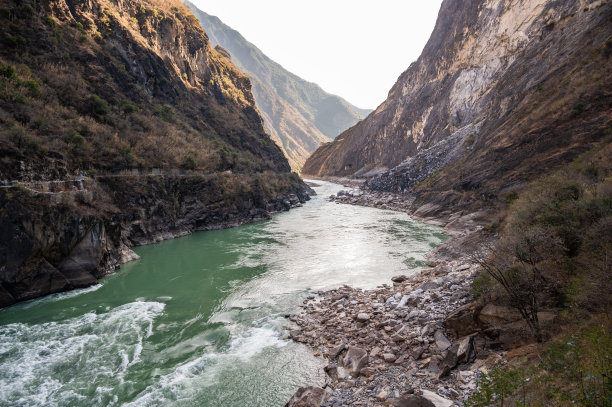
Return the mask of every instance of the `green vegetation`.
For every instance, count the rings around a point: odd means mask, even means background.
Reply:
[[[57,27],[57,22],[51,17],[47,16],[46,18],[45,16],[45,21],[48,26],[54,29],[55,28]]]
[[[99,118],[109,113],[110,109],[109,105],[105,100],[98,96],[92,93],[88,98],[85,104],[85,111],[94,117]]]
[[[129,114],[138,112],[139,110],[138,106],[135,105],[130,103],[126,103],[123,109],[124,113]]]
[[[183,169],[192,170],[196,169],[197,165],[197,163],[196,159],[193,155],[189,154],[191,155],[186,156],[182,164]]]
[[[441,167],[432,174],[427,178],[424,180],[415,184],[414,189],[424,188],[430,184],[438,178],[442,171]]]
[[[574,118],[581,115],[582,114],[586,111],[586,105],[583,101],[579,101],[574,104],[574,105],[570,112],[570,117]]]
[[[522,362],[509,366],[499,365],[481,379],[478,389],[466,403],[466,407],[505,406],[515,406],[519,407],[532,406],[573,406],[604,407],[612,405],[612,348],[611,321],[607,318],[582,327],[576,333],[562,336],[545,347],[539,356],[539,362],[535,363]]]
[[[542,361],[536,364],[502,367],[495,370],[480,383],[480,389],[471,399],[471,406],[503,405],[530,406],[568,405],[574,401],[583,406],[612,406],[611,375],[612,347],[612,322],[609,317],[612,303],[612,163],[609,159],[612,155],[612,144],[609,139],[579,158],[565,168],[534,183],[519,194],[508,194],[505,201],[511,206],[502,223],[500,239],[485,253],[475,255],[474,260],[480,264],[483,271],[474,281],[472,292],[477,296],[488,296],[497,302],[504,302],[518,310],[538,341],[559,337],[544,348]],[[560,324],[554,327],[541,325],[537,314],[545,308],[559,309]],[[504,404],[504,399],[511,399],[514,404]]]
[[[35,97],[39,96],[40,92],[40,85],[35,80],[29,79],[31,80],[26,80],[24,83],[25,87],[30,91],[31,96]]]
[[[0,65],[0,75],[6,78],[11,79],[15,77],[15,71],[13,67],[9,65]]]
[[[171,105],[165,104],[161,106],[156,106],[155,111],[157,115],[161,117],[164,121],[171,122],[173,122],[174,118],[174,110]]]
[[[505,195],[505,200],[508,205],[512,204],[515,201],[519,198],[519,196],[518,192],[514,191],[511,192]]]

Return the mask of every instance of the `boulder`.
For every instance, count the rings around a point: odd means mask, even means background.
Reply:
[[[479,321],[488,324],[492,324],[512,322],[516,321],[521,320],[521,316],[519,312],[513,308],[503,306],[495,305],[490,303],[483,307],[477,315]]]
[[[376,398],[378,401],[382,401],[386,400],[389,396],[389,393],[385,390],[383,390],[376,394]]]
[[[434,338],[436,345],[440,351],[443,351],[447,349],[451,346],[451,342],[449,341],[441,330],[437,330],[434,335]]]
[[[385,362],[390,363],[394,362],[397,358],[396,355],[395,355],[391,353],[384,353],[383,356],[383,360],[384,358]]]
[[[397,407],[436,407],[431,401],[427,399],[422,396],[412,394],[403,397],[397,402],[392,406]]]
[[[348,369],[344,367],[337,367],[335,373],[336,371],[336,373],[338,380],[344,380],[348,378],[350,374],[350,373]]]
[[[435,289],[439,287],[439,283],[433,281],[429,281],[417,288],[424,292],[426,291]]]
[[[359,313],[356,318],[357,321],[360,322],[365,322],[369,320],[370,318],[370,316],[366,313]]]
[[[477,317],[480,307],[475,303],[469,303],[457,309],[448,316],[444,322],[444,327],[451,332],[457,337],[461,337],[469,335],[479,331],[482,327],[482,326]]]
[[[458,363],[458,358],[457,354],[460,344],[455,344],[448,348],[445,356],[440,362],[438,366],[440,371],[438,377],[439,378],[446,376]]]
[[[398,283],[401,283],[407,280],[408,278],[407,276],[403,275],[396,275],[398,276],[393,276],[391,279],[391,281]]]
[[[372,376],[376,373],[376,370],[374,368],[370,367],[366,367],[362,369],[361,368],[360,374],[367,377]]]
[[[327,391],[322,388],[318,387],[311,386],[309,387],[300,387],[285,406],[286,407],[319,407],[328,399],[329,395]]]
[[[337,367],[338,367],[336,363],[330,363],[323,369],[330,375],[335,374]]]
[[[414,359],[415,360],[419,360],[424,352],[425,348],[420,346],[415,348],[412,351],[412,355]]]
[[[469,336],[463,338],[459,340],[458,345],[457,353],[458,363],[468,363],[474,353],[473,337]]]
[[[348,367],[351,375],[356,378],[360,373],[361,369],[365,367],[369,363],[368,353],[364,349],[353,346],[350,346],[346,354],[343,359],[343,363],[344,367]]]
[[[406,295],[403,295],[398,305],[398,308],[401,308],[406,307],[407,304],[410,299],[410,296]]]
[[[330,359],[335,359],[345,348],[345,344],[343,343],[339,345],[338,345],[330,350],[328,354]]]
[[[422,397],[432,403],[434,407],[450,407],[454,404],[453,403],[452,401],[442,397],[433,392],[426,390],[422,390]]]

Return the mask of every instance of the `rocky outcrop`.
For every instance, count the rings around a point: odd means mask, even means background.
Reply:
[[[612,48],[611,3],[602,1],[444,0],[435,28],[421,56],[399,78],[386,101],[364,120],[342,134],[333,142],[319,148],[305,164],[302,173],[319,176],[343,176],[372,177],[365,186],[373,190],[411,194],[415,198],[413,210],[426,204],[435,203],[439,208],[472,209],[496,204],[509,191],[540,175],[543,169],[550,171],[571,160],[603,138],[610,127],[612,79],[610,75]]]
[[[213,44],[219,44],[231,54],[233,62],[250,78],[253,84],[253,95],[263,117],[266,129],[275,141],[281,146],[294,170],[299,170],[312,152],[322,143],[328,142],[369,114],[371,110],[356,108],[338,96],[328,94],[317,85],[306,81],[291,73],[275,62],[271,60],[254,45],[249,42],[239,33],[226,25],[217,18],[199,10],[192,2],[184,1],[199,20]]]
[[[325,356],[329,362],[325,369],[328,376],[329,399],[324,406],[347,405],[376,405],[409,406],[461,406],[476,388],[478,380],[501,362],[505,352],[536,340],[529,332],[526,324],[514,310],[479,299],[473,299],[470,289],[480,266],[471,263],[466,252],[448,261],[444,253],[456,251],[449,248],[428,255],[428,262],[434,267],[409,276],[395,276],[392,286],[385,284],[371,290],[356,289],[344,286],[334,290],[319,293],[304,300],[302,313],[288,316],[296,324],[288,334],[293,340],[307,344],[315,350],[315,355]],[[553,326],[553,312],[543,311],[540,319]],[[462,237],[455,237],[441,246],[463,246]]]
[[[491,338],[475,335],[485,328],[483,324],[462,337],[455,337],[443,327],[445,320],[450,313],[470,300],[469,288],[475,267],[456,260],[405,278],[391,286],[384,285],[372,290],[353,289],[347,286],[323,293],[318,297],[304,300],[304,313],[290,316],[300,329],[291,330],[290,335],[294,340],[308,344],[330,360],[325,372],[329,375],[330,398],[327,405],[375,405],[381,401],[390,405],[430,405],[454,405],[466,399],[475,387],[475,381],[479,374],[494,363],[489,348]]]

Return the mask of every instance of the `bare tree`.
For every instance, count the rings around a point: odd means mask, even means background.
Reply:
[[[542,341],[543,337],[538,315],[540,308],[540,297],[551,283],[547,278],[546,271],[547,265],[558,260],[561,255],[562,244],[556,238],[544,228],[533,227],[502,239],[487,247],[484,251],[473,253],[472,260],[478,265],[502,287],[511,306],[518,310],[538,342]]]

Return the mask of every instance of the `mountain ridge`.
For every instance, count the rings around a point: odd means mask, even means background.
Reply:
[[[440,211],[449,211],[454,204],[474,208],[493,205],[509,191],[536,177],[544,164],[551,170],[576,157],[602,138],[609,125],[610,76],[605,73],[610,69],[610,4],[597,1],[552,1],[540,0],[534,2],[478,0],[463,2],[444,0],[434,31],[421,56],[400,77],[389,93],[389,97],[368,117],[313,153],[303,168],[303,174],[318,176],[352,176],[369,178],[367,185],[371,189],[394,192],[408,192],[416,194],[415,209],[429,202]],[[531,158],[533,151],[539,151],[538,159]]]

